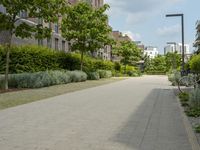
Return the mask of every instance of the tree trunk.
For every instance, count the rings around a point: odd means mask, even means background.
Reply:
[[[81,53],[81,68],[80,68],[82,72],[83,68],[83,56],[84,52],[82,50]]]
[[[4,86],[5,90],[8,90],[9,86],[8,88],[8,82],[9,70],[10,56],[11,44],[12,34],[10,31],[10,35],[8,36],[10,36],[8,41],[5,47],[6,49],[6,63],[5,78],[5,82]]]

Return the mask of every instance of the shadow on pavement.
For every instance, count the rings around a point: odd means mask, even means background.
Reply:
[[[131,149],[138,150],[191,150],[191,146],[190,146],[186,132],[182,120],[179,108],[178,109],[178,104],[175,98],[174,94],[173,89],[154,89],[143,101],[141,105],[136,109],[129,118],[127,122],[120,128],[117,134],[113,136],[110,140],[114,142],[123,144]]]

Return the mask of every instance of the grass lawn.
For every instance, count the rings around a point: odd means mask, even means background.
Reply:
[[[0,94],[0,110],[15,106],[24,104],[40,100],[51,97],[67,93],[76,91],[93,87],[118,81],[126,79],[124,78],[111,78],[109,79],[105,79],[90,81],[74,83],[71,83],[63,85],[58,85],[44,88],[36,89],[31,89],[13,92],[4,93]]]

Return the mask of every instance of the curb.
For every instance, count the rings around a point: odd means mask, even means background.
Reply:
[[[181,117],[182,115],[184,125],[188,136],[189,141],[192,147],[192,150],[200,150],[200,146],[198,142],[197,138],[191,125],[187,117],[184,112],[184,110],[179,101],[179,99],[175,94],[176,98],[176,99],[178,103],[179,108],[181,111],[180,110],[181,114]]]

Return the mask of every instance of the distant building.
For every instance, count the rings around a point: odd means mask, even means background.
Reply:
[[[154,59],[159,53],[157,49],[157,47],[150,46],[146,46],[148,47],[145,47],[144,51],[144,55],[147,55],[150,59]]]
[[[141,43],[143,42],[140,41],[134,41],[134,43],[138,46],[136,47],[140,48],[142,53],[144,53],[145,45]]]
[[[164,47],[164,52],[165,56],[168,52],[172,52],[172,53],[176,52],[181,55],[182,55],[182,43],[175,43],[173,44],[168,44],[168,45]],[[189,44],[184,44],[184,50],[185,62],[186,62],[190,59],[191,55],[189,48]]]
[[[168,44],[168,45],[164,47],[164,54],[167,54],[169,52],[177,52],[178,54],[182,54],[182,43],[175,43],[173,44]],[[185,44],[184,47],[184,51],[186,55],[189,54],[190,54],[189,45],[190,44]]]
[[[112,34],[112,36],[116,43],[116,46],[120,46],[120,43],[124,41],[132,41],[130,37],[127,35],[123,35],[122,32],[118,31],[113,31]],[[119,62],[120,62],[121,58],[121,57],[114,55],[112,55],[112,61]]]
[[[200,21],[199,19],[196,23],[196,29],[197,31],[195,41],[193,46],[195,47],[195,52],[199,54],[200,52]]]

